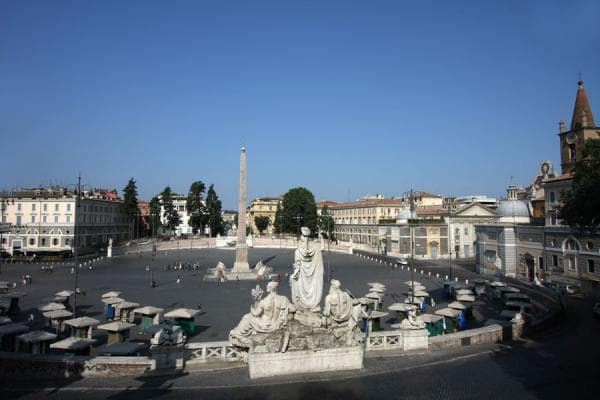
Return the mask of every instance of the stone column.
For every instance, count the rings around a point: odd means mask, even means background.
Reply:
[[[246,241],[246,150],[244,145],[241,150],[240,163],[239,197],[238,212],[238,226],[236,250],[236,257],[232,272],[250,272],[248,261],[248,251]]]

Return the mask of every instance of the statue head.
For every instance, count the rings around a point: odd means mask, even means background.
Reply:
[[[275,292],[278,286],[278,284],[279,283],[272,281],[267,284],[267,291],[268,293]]]
[[[331,287],[337,289],[339,289],[341,286],[340,280],[332,279],[330,283]]]
[[[310,229],[307,227],[302,227],[301,229],[301,233],[303,237],[309,237],[311,233]]]

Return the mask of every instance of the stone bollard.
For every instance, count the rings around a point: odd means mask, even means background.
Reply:
[[[468,279],[466,279],[465,282],[466,285],[470,284],[469,283]]]
[[[439,279],[439,273],[436,273],[436,278]]]
[[[458,282],[458,277],[455,277],[455,282]]]
[[[431,271],[429,271],[428,274],[429,277],[431,277]]]
[[[424,271],[422,269],[420,272],[422,276],[424,272]]]
[[[447,282],[448,278],[448,275],[445,275],[445,279]]]

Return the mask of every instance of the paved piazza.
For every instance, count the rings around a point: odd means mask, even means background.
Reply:
[[[180,307],[193,308],[201,307],[204,313],[197,320],[197,334],[189,341],[205,341],[226,340],[230,329],[236,326],[242,315],[248,312],[251,302],[250,291],[257,282],[243,281],[230,281],[224,284],[203,281],[206,269],[215,266],[221,259],[228,267],[233,264],[235,254],[234,250],[210,249],[187,249],[178,251],[159,251],[153,263],[150,253],[122,256],[96,263],[91,271],[86,267],[82,268],[79,277],[81,290],[85,292],[85,296],[78,296],[78,316],[85,315],[103,320],[103,305],[100,300],[101,295],[110,290],[119,290],[123,299],[146,305],[157,306],[168,310]],[[368,293],[367,282],[380,281],[388,287],[384,300],[384,308],[395,302],[403,302],[408,287],[404,282],[411,279],[411,273],[389,267],[351,255],[333,252],[323,252],[325,281],[329,272],[330,277],[337,279],[358,298]],[[75,276],[70,272],[70,267],[54,264],[55,273],[41,272],[42,265],[49,266],[45,264],[3,264],[0,281],[18,282],[19,289],[28,293],[20,302],[21,313],[19,320],[26,319],[32,312],[39,315],[35,309],[47,297],[62,289],[73,289]],[[284,275],[292,271],[293,249],[274,249],[256,248],[249,251],[249,263],[254,265],[261,260],[273,269],[273,273]],[[439,281],[422,276],[417,272],[414,279],[426,286],[437,302],[436,309],[443,308],[442,287]],[[200,270],[172,270],[172,267],[180,261],[184,263],[199,263]],[[278,289],[279,293],[290,297],[290,286],[284,277]],[[31,274],[33,282],[31,287],[21,287],[21,277],[25,274]],[[150,265],[158,287],[150,288],[150,273],[145,270]],[[104,332],[96,329],[95,336],[103,342]],[[385,317],[384,322],[394,323],[392,312],[389,319]],[[325,283],[324,297],[327,293],[329,284]],[[166,269],[167,265],[171,266],[171,270]],[[178,276],[182,281],[177,283]]]
[[[136,378],[94,378],[59,381],[47,381],[41,376],[34,381],[4,380],[0,377],[3,398],[36,399],[79,399],[83,398],[138,399],[156,398],[175,399],[305,399],[326,398],[349,399],[405,398],[418,399],[440,398],[465,399],[496,398],[519,399],[552,398],[596,398],[600,390],[599,371],[600,347],[597,340],[600,329],[600,321],[593,320],[590,301],[570,297],[567,301],[567,316],[560,325],[547,332],[512,342],[496,345],[469,346],[451,350],[427,351],[405,354],[380,352],[367,354],[363,371],[262,379],[250,382],[246,368],[235,368],[216,371],[191,373],[176,377]],[[158,287],[151,290],[146,266],[152,261],[149,254],[126,256],[100,262],[93,271],[83,270],[79,278],[87,296],[80,298],[81,312],[103,320],[100,294],[111,289],[121,290],[125,299],[166,308],[201,306],[206,313],[199,318],[200,331],[191,341],[225,340],[229,330],[249,308],[252,282],[211,283],[202,281],[203,271],[165,271],[166,263],[174,264],[180,256],[182,262],[199,262],[204,270],[222,260],[229,266],[233,262],[234,251],[196,249],[158,254],[153,266]],[[402,299],[410,273],[345,254],[331,253],[330,274],[357,295],[366,294],[366,282],[380,281],[388,285],[385,306]],[[22,303],[22,319],[45,297],[59,290],[72,287],[73,278],[68,268],[56,266],[54,274],[40,273],[40,265],[2,265],[1,281],[15,281],[28,272],[33,278],[33,283]],[[262,259],[278,273],[285,274],[291,270],[293,251],[288,249],[250,249],[249,256],[251,266]],[[415,280],[422,282],[437,299],[441,299],[442,291],[440,283],[419,277]],[[280,292],[289,296],[289,286],[282,281]],[[327,275],[327,255],[323,259]],[[175,283],[179,273],[183,282]]]

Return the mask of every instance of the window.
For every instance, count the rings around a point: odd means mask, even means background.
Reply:
[[[567,257],[567,266],[570,272],[571,271],[576,271],[576,265],[574,257]]]
[[[66,217],[66,222],[69,223],[71,222],[71,217],[72,216],[68,215]]]
[[[37,216],[33,215],[31,217],[31,223],[35,223],[36,217]]]
[[[569,146],[569,150],[570,160],[575,161],[576,155],[576,149],[575,144],[570,144]]]
[[[595,268],[594,261],[593,259],[588,259],[587,261],[588,267],[588,271],[589,273],[593,273],[595,272]]]
[[[16,225],[21,225],[21,216],[16,216]]]
[[[558,267],[559,266],[558,261],[558,256],[556,255],[552,255],[552,263],[554,267]]]
[[[34,203],[32,203],[31,210],[34,211],[36,210],[36,204]]]
[[[43,204],[43,211],[47,211],[47,204]]]
[[[557,223],[556,212],[552,211],[554,212],[551,212],[550,217],[550,225],[556,225]]]
[[[53,246],[58,246],[58,239],[56,238],[55,237],[52,241]]]
[[[55,215],[54,218],[54,223],[58,223],[59,221],[59,217]]]
[[[556,199],[555,197],[555,193],[556,192],[552,191],[549,193],[549,197],[550,203],[555,203]]]
[[[67,204],[67,211],[71,211],[71,204]]]
[[[47,216],[43,215],[45,216],[42,217],[43,223],[47,223]]]
[[[7,242],[7,240],[4,236],[2,239],[2,244],[6,244]]]
[[[41,241],[41,246],[46,246],[46,238],[42,238]]]
[[[29,245],[31,246],[35,245],[35,239],[31,238],[29,240]]]
[[[71,242],[70,238],[66,238],[65,241],[65,245],[68,246],[69,246]]]
[[[557,242],[556,241],[555,239],[551,239],[550,244],[552,247],[556,247]]]
[[[465,227],[464,230],[464,235],[468,235],[469,234],[469,230],[468,227]]]
[[[55,210],[53,211],[58,212],[59,210],[59,204],[55,204]]]
[[[588,243],[587,241],[586,247],[588,250],[592,250],[594,249],[594,245],[593,242],[589,241]]]
[[[22,210],[22,206],[21,203],[17,203],[17,211],[21,211]]]
[[[539,268],[542,270],[544,270],[544,258],[540,256],[539,258],[538,265],[539,263]]]

